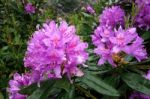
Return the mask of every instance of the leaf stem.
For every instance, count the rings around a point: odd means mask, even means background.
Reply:
[[[147,60],[142,62],[136,63],[138,62],[133,62],[129,64],[129,66],[138,65],[144,65],[150,63],[150,59]]]

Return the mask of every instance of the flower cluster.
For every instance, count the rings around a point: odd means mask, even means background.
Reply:
[[[99,21],[101,25],[108,25],[114,28],[116,25],[120,25],[123,26],[124,22],[124,18],[125,14],[123,10],[118,6],[113,6],[110,8],[105,8],[102,13],[99,17]]]
[[[31,14],[35,13],[35,8],[31,3],[27,3],[25,6],[25,9],[26,13]]]
[[[68,24],[64,21],[60,22],[60,23],[59,27],[54,21],[49,21],[51,22],[45,23],[43,24],[43,28],[37,30],[33,35],[30,40],[28,45],[26,54],[24,59],[24,63],[25,67],[31,68],[30,72],[32,73],[27,73],[23,75],[19,75],[18,73],[15,74],[13,80],[10,80],[9,85],[8,91],[10,95],[10,99],[26,99],[28,95],[23,95],[19,93],[19,90],[23,87],[27,86],[33,83],[37,82],[37,83],[43,80],[45,80],[49,78],[61,78],[63,74],[67,74],[67,75],[71,82],[71,77],[74,76],[82,76],[83,72],[76,66],[84,63],[88,57],[88,53],[84,50],[88,47],[88,44],[81,41],[79,37],[75,33],[76,31],[74,26],[68,26]]]
[[[109,10],[107,9],[104,10],[105,14],[103,13],[100,18],[103,18],[99,20],[103,20],[106,15],[107,21],[101,21],[100,25],[97,28],[94,32],[94,35],[92,35],[92,39],[93,43],[97,48],[93,51],[101,57],[98,63],[100,65],[105,64],[103,63],[108,62],[114,66],[118,65],[118,62],[122,63],[126,63],[125,62],[123,58],[124,57],[127,55],[129,55],[133,56],[139,61],[140,61],[147,58],[147,54],[145,49],[144,48],[143,43],[143,39],[139,37],[137,33],[136,32],[136,28],[129,28],[124,30],[121,26],[117,29],[116,29],[118,21],[119,22],[123,22],[123,19],[121,21],[121,18],[117,19],[115,18],[115,14],[117,18],[117,15],[121,15],[122,19],[124,16],[123,17],[123,12],[119,9],[117,9],[115,8],[120,8],[117,6],[118,7],[114,7],[113,6],[111,10],[110,8]],[[114,12],[113,10],[113,16],[112,13],[112,9],[114,9],[116,9]],[[110,16],[108,18],[108,15],[112,15]],[[121,14],[118,13],[121,11]],[[113,27],[115,28],[112,28]]]
[[[144,94],[139,92],[133,92],[131,96],[130,95],[129,99],[150,99],[150,96]]]
[[[150,0],[136,0],[137,5],[138,7],[138,11],[139,9],[137,16],[136,15],[135,25],[136,25],[141,28],[148,29],[146,30],[150,29],[150,19],[149,21],[150,17],[150,9],[149,11],[150,7]]]
[[[14,79],[9,81],[9,84],[10,88],[8,88],[9,95],[9,99],[26,99],[27,97],[27,95],[23,95],[19,93],[19,90],[22,90],[20,89],[31,84],[31,77],[30,79],[31,76],[29,74],[21,75],[17,73],[13,75],[15,76],[13,77]]]
[[[85,62],[88,57],[88,53],[84,50],[88,47],[88,44],[81,41],[79,37],[75,33],[76,31],[74,26],[68,26],[68,24],[64,21],[60,22],[60,25],[57,24],[53,21],[51,21],[51,22],[43,24],[43,28],[37,30],[33,35],[30,41],[29,40],[27,51],[24,59],[24,63],[25,67],[31,68],[33,72],[34,71],[39,71],[40,75],[41,73],[40,77],[55,78],[61,78],[63,74],[67,74],[69,78],[72,76],[82,76],[83,74],[81,70],[76,66]]]

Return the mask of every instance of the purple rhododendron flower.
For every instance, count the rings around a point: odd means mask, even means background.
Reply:
[[[146,4],[146,5],[150,4],[150,0],[136,0],[135,2],[139,5],[137,6],[142,6]]]
[[[112,31],[110,27],[106,26],[98,26],[94,33],[94,35],[92,35],[92,39],[93,43],[97,48],[93,51],[101,57],[98,63],[100,65],[104,64],[106,61],[113,65],[114,66],[116,66],[115,61],[113,58],[115,56],[119,56],[120,53],[124,53],[124,54],[133,56],[139,61],[140,61],[147,58],[147,54],[145,49],[144,48],[143,43],[143,39],[139,37],[137,33],[136,32],[136,28],[130,28],[125,30],[121,27],[117,30]]]
[[[148,95],[142,94],[144,93],[137,92],[133,92],[131,96],[130,95],[129,99],[150,99],[150,96]]]
[[[91,5],[87,5],[86,8],[87,12],[92,13],[90,14],[95,14],[95,11]]]
[[[29,74],[21,75],[17,73],[15,75],[14,73],[13,80],[10,80],[9,83],[9,88],[7,89],[9,93],[9,99],[26,99],[27,97],[27,95],[23,95],[19,93],[19,90],[21,90],[21,88],[27,86],[31,84],[31,79]]]
[[[35,8],[31,3],[27,3],[25,6],[25,9],[26,13],[31,14],[35,13]]]
[[[99,18],[99,21],[101,25],[106,26],[107,25],[112,27],[113,28],[117,26],[118,25],[119,25],[123,26],[124,22],[124,20],[125,12],[118,6],[111,6],[113,7],[109,8],[108,7],[104,9],[106,10],[103,10],[103,11]]]
[[[143,28],[147,30],[150,29],[150,19],[149,21],[150,17],[150,0],[136,0],[136,1],[138,8],[139,12],[136,17],[135,24],[136,25],[141,28]]]
[[[95,53],[101,56],[101,58],[98,63],[98,64],[102,65],[103,64],[107,61],[111,64],[115,65],[113,61],[111,56],[112,56],[113,53],[111,52],[112,48],[112,46],[109,40],[109,36],[110,37],[114,35],[114,33],[111,29],[110,27],[100,26],[99,25],[95,31],[94,30],[94,35],[92,35],[92,40],[95,46],[97,47],[94,51]]]
[[[82,76],[83,74],[81,70],[77,67],[77,65],[82,64],[84,64],[88,57],[88,53],[84,50],[88,47],[88,44],[81,41],[79,37],[79,36],[76,35],[76,30],[74,26],[73,25],[69,26],[65,21],[60,22],[60,25],[57,24],[53,21],[51,21],[51,22],[43,24],[43,28],[39,29],[36,31],[34,33],[28,44],[28,46],[26,54],[24,59],[24,63],[25,67],[31,68],[34,71],[39,71],[40,75],[40,77],[53,78],[61,78],[63,74],[67,74],[70,79],[73,76]]]
[[[143,76],[147,79],[150,80],[150,69],[146,75]]]

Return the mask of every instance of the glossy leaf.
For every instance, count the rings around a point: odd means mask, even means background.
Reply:
[[[62,97],[62,99],[75,99],[75,90],[74,86],[71,86],[69,90],[69,92],[65,92],[65,93]]]
[[[94,75],[90,74],[86,74],[83,78],[82,76],[81,82],[85,83],[87,86],[102,94],[104,94],[110,96],[119,96],[119,92],[114,88],[106,83],[102,80]]]
[[[51,89],[53,86],[55,82],[55,80],[48,80],[44,82],[43,82],[41,86],[39,87],[41,88],[39,88],[33,92],[34,93],[27,98],[29,99],[46,99],[48,96],[48,91],[51,90]]]
[[[65,91],[69,92],[69,90],[71,86],[70,81],[68,79],[64,78],[62,79],[57,80],[53,87],[58,88],[64,89]]]
[[[135,90],[139,91],[148,95],[150,95],[150,80],[145,79],[145,78],[138,74],[132,73],[123,73],[125,74],[121,74],[123,75],[121,76],[123,81],[130,87]]]
[[[42,81],[38,83],[34,83],[29,86],[22,88],[20,91],[21,94],[25,94],[29,95],[33,93],[32,92],[41,87],[45,86],[47,84],[54,84],[55,83],[55,79],[51,79],[43,81]]]
[[[26,87],[21,90],[20,91],[21,94],[25,94],[30,95],[31,94],[38,88],[37,83],[35,83],[31,85],[27,87]]]

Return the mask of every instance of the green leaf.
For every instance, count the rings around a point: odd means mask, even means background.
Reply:
[[[75,90],[74,86],[71,86],[68,93],[67,91],[62,97],[62,99],[75,99]]]
[[[73,86],[71,86],[69,92],[67,96],[68,96],[68,99],[74,99],[75,97],[75,87]]]
[[[69,81],[65,78],[57,80],[55,84],[54,85],[55,88],[59,88],[63,89],[68,92],[69,92],[69,90],[71,86],[70,81]]]
[[[84,84],[89,85],[87,86],[102,94],[104,94],[110,96],[119,96],[119,92],[114,88],[103,81],[99,78],[94,75],[88,73],[83,77],[81,78],[81,82],[86,83]]]
[[[40,87],[41,88],[39,88],[33,92],[34,93],[27,98],[29,99],[46,99],[48,96],[49,91],[51,90],[53,85],[54,85],[55,81],[56,80],[48,80],[44,82],[42,82],[42,83]]]
[[[121,75],[122,79],[127,85],[133,89],[141,92],[145,94],[150,95],[150,81],[141,76],[141,75],[133,73],[129,72],[131,73],[124,73]]]
[[[115,97],[109,96],[104,96],[100,99],[119,99],[119,97]]]
[[[31,85],[27,87],[26,87],[19,91],[21,92],[18,93],[30,95],[31,94],[37,89],[38,89],[37,83],[35,83]]]
[[[133,62],[128,65],[129,67],[134,66],[136,67],[138,65],[147,65],[145,64],[149,65],[150,61],[150,58],[149,57],[146,61],[138,62],[137,61]]]
[[[62,79],[51,79],[44,81],[43,80],[40,84],[40,87],[36,86],[39,84],[35,83],[21,90],[20,93],[29,95],[28,99],[45,99],[50,95],[58,94],[63,88],[66,92],[67,97],[69,97],[73,96],[69,94],[73,93],[71,89],[72,87],[72,86],[69,81],[65,78]]]
[[[103,80],[108,84],[112,86],[113,86],[117,87],[119,83],[120,76],[108,76],[110,77],[105,77]]]
[[[143,33],[142,37],[145,41],[146,40],[150,39],[150,32],[148,31],[144,33]]]
[[[38,90],[34,91],[32,95],[27,98],[28,99],[40,99],[40,98],[44,92],[44,91],[40,89],[36,89]]]

